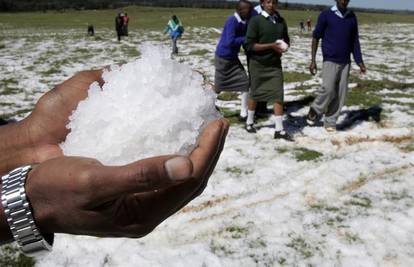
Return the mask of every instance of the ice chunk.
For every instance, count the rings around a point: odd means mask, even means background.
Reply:
[[[87,98],[81,102],[73,113],[67,126],[71,130],[61,147],[65,155],[90,157],[95,158],[105,164],[112,165],[126,164],[147,157],[169,154],[178,154],[187,155],[193,149],[200,132],[207,122],[220,116],[215,107],[215,95],[212,91],[203,87],[203,77],[188,66],[170,59],[169,49],[148,44],[141,46],[142,57],[136,61],[120,66],[114,66],[103,74],[104,84],[102,88],[96,83],[91,84]]]

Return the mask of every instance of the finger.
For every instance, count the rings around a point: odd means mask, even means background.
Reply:
[[[153,211],[145,214],[145,218],[158,221],[162,221],[176,212],[197,196],[200,192],[200,188],[204,188],[209,176],[213,170],[217,162],[219,155],[223,148],[225,137],[228,131],[229,125],[228,121],[223,119],[210,123],[204,131],[200,139],[198,147],[194,150],[190,156],[190,158],[193,163],[193,174],[196,179],[190,180],[180,184],[166,188],[157,193],[150,193],[139,196],[140,203],[146,210]]]
[[[202,178],[208,172],[210,168],[213,164],[215,159],[219,154],[219,150],[221,141],[225,133],[228,129],[229,125],[228,121],[224,119],[220,119],[209,123],[208,125],[201,135],[198,145],[193,151],[190,156],[190,159],[193,165],[193,177]]]
[[[192,163],[187,157],[179,156],[161,156],[141,160],[124,166],[104,166],[96,176],[97,181],[95,181],[97,188],[99,192],[98,196],[105,199],[133,193],[138,193],[151,191],[161,189],[171,185],[181,183],[191,178],[193,168]]]

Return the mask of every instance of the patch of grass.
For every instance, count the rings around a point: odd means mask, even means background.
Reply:
[[[12,95],[17,94],[21,92],[21,90],[16,88],[5,87],[4,89],[0,91],[0,94],[3,95]]]
[[[0,266],[5,267],[30,267],[35,266],[35,262],[34,258],[31,258],[26,256],[19,251],[19,249],[14,246],[8,245],[6,245],[1,247],[0,252]]]
[[[353,195],[351,200],[345,202],[345,204],[354,206],[358,206],[367,209],[372,207],[372,202],[368,197],[357,194],[358,195]]]
[[[405,152],[409,153],[414,151],[414,142],[409,142],[407,143],[400,144],[402,145],[398,147],[400,148],[400,149]]]
[[[225,169],[225,173],[226,172],[238,175],[239,177],[242,173],[242,170],[240,168],[236,167],[228,167]]]
[[[292,248],[299,253],[302,257],[306,259],[311,257],[315,254],[315,250],[318,250],[318,248],[313,248],[304,238],[300,236],[296,236],[295,234],[289,234],[289,236],[291,239],[289,243],[285,246]]]
[[[0,44],[0,49],[4,49],[6,46],[4,44]]]
[[[225,231],[230,233],[232,238],[237,239],[239,239],[247,235],[249,231],[248,228],[244,227],[236,226],[230,226],[225,228]]]
[[[234,92],[222,92],[218,95],[217,99],[221,100],[222,101],[231,101],[238,100],[238,93]]]
[[[345,238],[348,242],[352,244],[353,243],[361,242],[362,241],[360,237],[357,234],[353,233],[347,231],[346,233],[345,231]]]
[[[212,51],[208,50],[209,49],[199,49],[197,50],[192,50],[189,54],[189,55],[198,56],[204,56]]]
[[[60,73],[61,72],[60,69],[57,68],[57,67],[53,67],[49,69],[49,70],[41,72],[41,74],[45,76],[49,76]]]
[[[288,83],[297,82],[301,82],[309,80],[313,77],[309,74],[298,72],[283,72],[284,82]]]
[[[387,80],[378,81],[374,80],[363,80],[357,77],[351,76],[350,82],[357,83],[357,86],[348,92],[346,100],[345,105],[349,106],[356,105],[361,105],[365,107],[378,106],[383,102],[382,96],[378,94],[379,90],[383,89],[396,90],[394,89],[402,90],[414,87],[414,83],[400,83]]]
[[[220,110],[220,111],[224,118],[226,118],[232,124],[241,124],[243,123],[239,121],[239,118],[240,110],[233,110],[226,108],[221,107]]]
[[[319,158],[324,155],[322,153],[304,148],[296,148],[295,151],[295,156],[298,162],[299,161],[311,161],[315,160]]]
[[[210,248],[211,252],[219,256],[229,256],[235,253],[236,252],[232,250],[227,246],[220,244],[219,245],[216,241],[212,241],[210,244]]]

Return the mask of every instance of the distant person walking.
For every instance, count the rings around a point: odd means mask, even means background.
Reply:
[[[303,33],[305,31],[305,27],[304,22],[303,20],[300,20],[299,25],[300,33]]]
[[[349,0],[336,0],[336,5],[323,11],[319,16],[317,24],[313,33],[312,50],[312,60],[309,69],[311,74],[315,75],[317,71],[317,67],[315,59],[319,43],[319,39],[322,39],[323,66],[322,71],[322,87],[317,93],[316,99],[311,105],[307,118],[308,125],[315,125],[322,115],[325,115],[324,122],[324,126],[328,132],[332,132],[336,131],[336,122],[339,116],[345,101],[348,85],[351,60],[349,55],[352,53],[355,61],[358,65],[362,74],[366,74],[366,68],[363,62],[360,45],[359,38],[357,18],[353,11],[348,9]]]
[[[169,33],[172,40],[172,54],[178,54],[177,40],[181,37],[184,31],[184,28],[181,22],[176,15],[173,15],[169,21],[168,22],[166,27],[164,31],[165,33]]]
[[[95,34],[94,26],[92,24],[88,24],[87,31],[87,35],[90,36],[94,36]]]
[[[236,12],[226,20],[222,34],[215,53],[215,90],[218,94],[222,91],[237,91],[242,92],[241,97],[241,107],[239,120],[244,122],[247,118],[247,105],[249,86],[249,79],[243,66],[239,59],[238,55],[241,47],[245,42],[247,29],[247,23],[250,18],[253,7],[250,1],[244,0],[240,0],[238,3]]]
[[[129,16],[127,14],[126,12],[122,18],[123,22],[123,27],[122,25],[123,30],[121,31],[123,31],[123,35],[126,36],[128,36],[128,30],[129,20]]]
[[[118,42],[119,41],[121,41],[121,37],[123,34],[123,23],[124,23],[123,19],[123,15],[124,14],[120,13],[115,17],[115,28],[117,35]]]
[[[310,16],[309,16],[306,22],[307,28],[307,30],[308,32],[312,31],[312,21]]]
[[[290,41],[288,34],[288,28],[286,22],[277,11],[278,0],[264,0],[262,3],[263,10],[261,15],[253,17],[249,23],[246,38],[246,46],[250,56],[249,65],[251,85],[248,103],[248,116],[245,128],[247,132],[252,133],[256,132],[254,125],[254,115],[257,101],[263,101],[273,103],[273,109],[275,117],[275,127],[274,138],[292,141],[292,137],[284,130],[283,121],[283,103],[284,99],[283,76],[281,58],[282,54],[286,51]]]

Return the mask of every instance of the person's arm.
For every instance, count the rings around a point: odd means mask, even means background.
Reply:
[[[288,31],[288,27],[286,22],[284,19],[283,21],[284,28],[283,33],[283,38],[282,38],[288,45],[290,48],[290,39]]]
[[[317,52],[319,44],[319,39],[314,38],[312,39],[311,56],[311,63],[309,67],[310,72],[312,75],[316,75],[317,72],[316,57]]]
[[[366,69],[365,65],[363,61],[360,44],[359,37],[358,23],[356,17],[355,18],[355,29],[354,33],[353,52],[352,51],[353,55],[355,61],[359,67],[362,74],[364,74],[366,73]]]
[[[323,12],[319,15],[318,19],[317,24],[313,32],[312,46],[311,49],[311,62],[309,67],[310,73],[315,76],[317,72],[316,57],[317,52],[319,44],[319,40],[324,36],[327,25],[326,14],[327,13]]]
[[[9,171],[23,164],[28,161],[28,155],[30,154],[31,148],[30,140],[28,137],[29,133],[27,128],[24,126],[24,122],[16,122],[1,126],[0,127],[0,176],[4,175]]]

